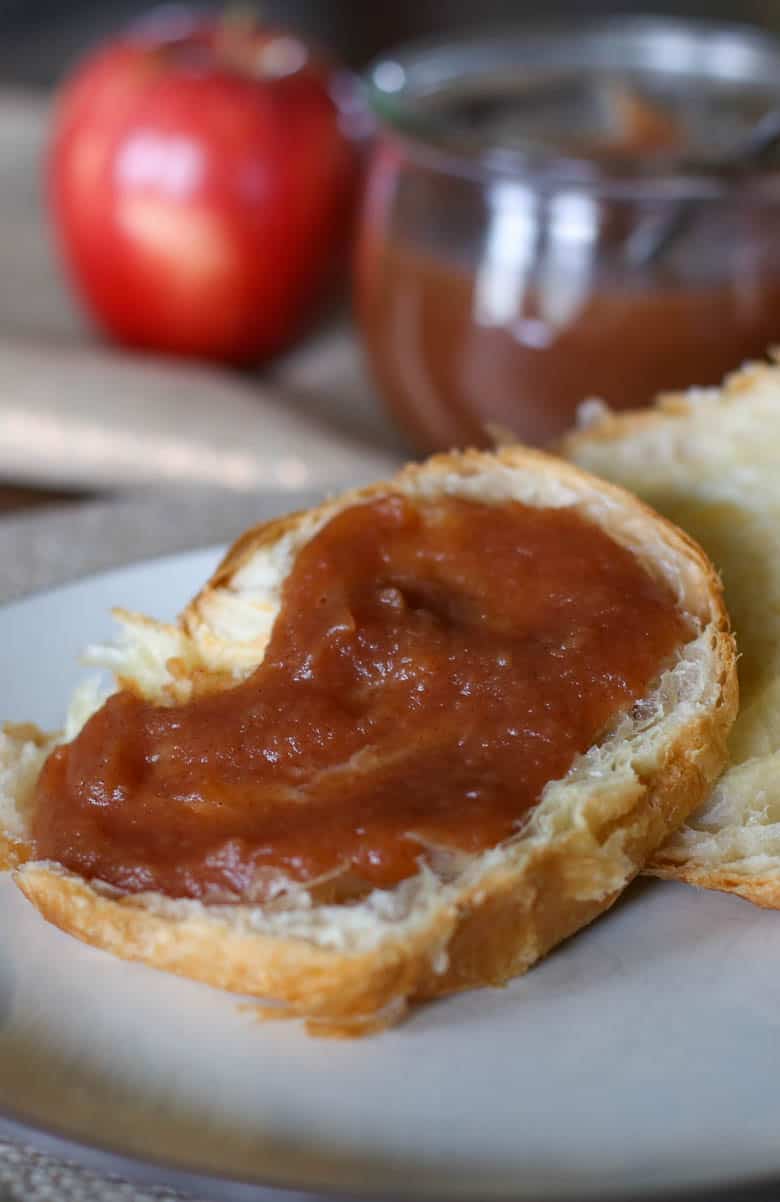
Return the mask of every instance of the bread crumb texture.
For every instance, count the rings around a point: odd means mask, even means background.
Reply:
[[[753,363],[726,379],[722,389],[704,389],[661,397],[653,410],[633,415],[603,414],[582,432],[573,434],[561,445],[567,458],[607,479],[625,485],[700,541],[723,578],[726,602],[736,631],[741,708],[729,741],[730,765],[709,798],[655,855],[648,871],[704,887],[734,892],[762,906],[780,908],[780,366]]]

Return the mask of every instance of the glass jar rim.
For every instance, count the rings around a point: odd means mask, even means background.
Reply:
[[[560,21],[509,27],[472,38],[433,38],[407,43],[375,60],[362,76],[366,100],[381,130],[399,138],[412,156],[446,173],[482,178],[500,174],[543,187],[578,186],[603,192],[681,197],[717,198],[735,189],[768,200],[780,199],[780,168],[679,155],[665,160],[627,156],[608,163],[529,141],[523,146],[466,146],[448,142],[441,118],[420,102],[458,80],[476,79],[499,66],[546,64],[558,68],[616,72],[633,69],[658,74],[698,77],[712,82],[757,84],[776,94],[780,110],[780,40],[764,29],[744,24],[672,17],[608,16],[579,21],[576,40],[571,37],[571,28]]]

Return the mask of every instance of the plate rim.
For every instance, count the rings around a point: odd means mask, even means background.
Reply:
[[[284,1183],[189,1169],[177,1162],[120,1150],[99,1140],[76,1138],[57,1128],[22,1115],[0,1103],[0,1140],[7,1139],[19,1145],[30,1144],[38,1151],[86,1169],[151,1187],[167,1186],[183,1191],[194,1200],[200,1198],[209,1202],[287,1202],[291,1194],[316,1202],[321,1199],[342,1202],[451,1202],[452,1195],[449,1189],[421,1189],[417,1184],[411,1189],[392,1192],[364,1188],[358,1191],[350,1187],[314,1186],[287,1179]],[[663,1186],[604,1195],[605,1202],[776,1202],[780,1181],[780,1172],[765,1176],[698,1185],[670,1192]],[[460,1202],[509,1202],[516,1197],[519,1202],[527,1202],[529,1195],[482,1191],[460,1197]],[[545,1202],[581,1202],[581,1194],[566,1193],[546,1196]]]
[[[286,1202],[292,1193],[302,1199],[365,1202],[451,1202],[451,1191],[446,1187],[419,1186],[389,1192],[367,1186],[359,1190],[349,1187],[300,1183],[288,1177],[283,1181],[189,1169],[179,1161],[147,1156],[101,1140],[76,1136],[59,1126],[37,1119],[0,1101],[0,1138],[21,1146],[32,1146],[35,1150],[82,1168],[150,1187],[166,1186],[217,1202]],[[780,1167],[771,1173],[753,1177],[738,1177],[669,1190],[662,1185],[603,1195],[606,1202],[776,1202],[780,1186]],[[148,555],[103,568],[0,602],[0,623],[6,612],[39,600],[56,599],[56,595],[150,566],[175,563],[198,555],[213,554],[216,560],[226,552],[230,544],[222,541]],[[460,1197],[460,1202],[509,1202],[516,1197],[527,1202],[530,1196],[504,1191],[484,1191]],[[581,1195],[568,1192],[547,1195],[544,1202],[581,1202]]]
[[[95,584],[106,578],[154,565],[160,565],[198,555],[212,553],[216,556],[224,556],[232,544],[223,540],[176,551],[163,551],[146,556],[130,559],[125,562],[104,567],[8,598],[0,600],[0,620],[7,611],[37,600],[48,599],[59,593],[86,585]]]

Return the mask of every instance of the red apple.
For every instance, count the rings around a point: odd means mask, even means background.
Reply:
[[[342,75],[292,35],[260,29],[244,18],[174,24],[152,21],[126,33],[88,58],[65,84],[57,103],[49,162],[49,201],[66,264],[75,284],[98,323],[127,345],[238,362],[256,360],[275,352],[295,335],[322,293],[345,246],[356,173],[356,153],[333,92]]]

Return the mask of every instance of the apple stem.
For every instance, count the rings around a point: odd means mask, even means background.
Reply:
[[[256,30],[258,23],[258,10],[253,4],[237,1],[226,5],[216,25],[215,49],[218,54],[234,65],[244,70],[251,65],[251,51],[246,48],[252,44],[251,36]]]

